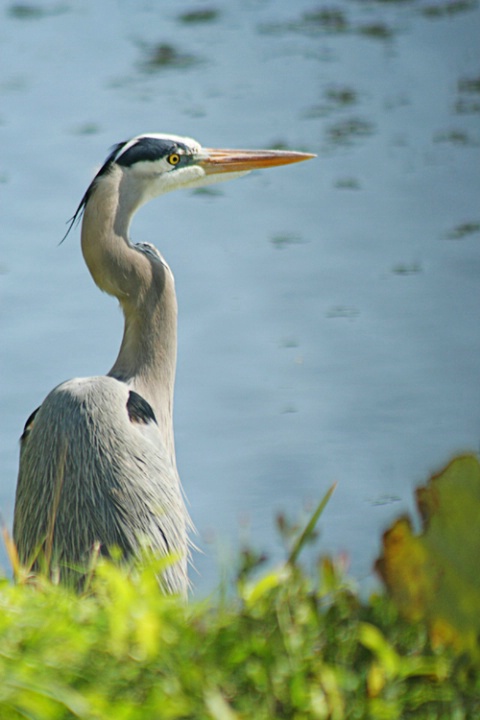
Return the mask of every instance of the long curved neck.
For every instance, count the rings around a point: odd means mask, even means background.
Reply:
[[[173,413],[173,398],[176,362],[177,334],[177,305],[173,275],[161,256],[153,250],[144,252],[131,245],[128,234],[131,219],[139,203],[128,204],[124,201],[119,205],[122,177],[122,171],[116,168],[94,188],[85,208],[82,226],[81,242],[84,259],[95,282],[100,289],[118,298],[123,310],[125,322],[123,338],[117,359],[108,374],[126,382],[152,405],[160,428],[163,434],[166,449],[174,460]]]

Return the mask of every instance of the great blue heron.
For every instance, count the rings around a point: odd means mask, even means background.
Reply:
[[[83,213],[81,242],[84,259],[98,288],[118,298],[124,314],[124,333],[118,357],[107,376],[73,379],[55,387],[27,421],[21,440],[20,463],[15,506],[13,536],[22,564],[33,567],[44,566],[63,580],[80,584],[94,546],[105,554],[117,547],[124,559],[138,555],[146,547],[161,555],[171,554],[173,560],[162,573],[164,590],[184,594],[187,590],[188,533],[191,526],[176,467],[172,416],[177,344],[177,306],[173,274],[159,251],[149,243],[131,244],[129,233],[131,219],[140,206],[160,194],[180,188],[193,188],[236,177],[255,169],[302,161],[314,156],[296,152],[205,149],[190,138],[159,134],[144,134],[115,146],[83,196],[68,230]]]

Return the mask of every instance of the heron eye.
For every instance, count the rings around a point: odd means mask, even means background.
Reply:
[[[175,166],[179,164],[180,160],[180,155],[176,153],[172,153],[167,157],[167,161],[173,166]]]

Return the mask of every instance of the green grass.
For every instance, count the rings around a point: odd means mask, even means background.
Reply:
[[[471,719],[480,717],[480,662],[475,659],[430,647],[426,626],[403,621],[387,597],[378,595],[363,601],[332,559],[320,558],[315,572],[304,572],[299,559],[300,548],[312,537],[315,522],[327,499],[323,500],[305,530],[290,542],[291,547],[284,565],[260,574],[256,555],[250,551],[240,555],[233,589],[187,604],[177,598],[161,596],[157,583],[158,563],[153,560],[130,572],[100,559],[87,593],[81,596],[42,577],[0,582],[0,720],[57,720],[69,718],[88,720],[212,719],[217,720],[290,718],[295,720],[359,718],[385,720],[397,718]]]

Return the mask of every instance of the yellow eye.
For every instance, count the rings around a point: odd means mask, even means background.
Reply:
[[[168,156],[167,160],[171,165],[175,166],[179,164],[180,160],[180,155],[176,153],[172,153]]]

